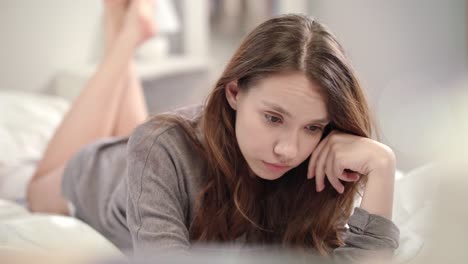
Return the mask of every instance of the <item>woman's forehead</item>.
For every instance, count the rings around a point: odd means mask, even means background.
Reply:
[[[304,73],[300,72],[284,72],[268,76],[260,79],[253,85],[254,87],[263,88],[264,92],[275,93],[280,93],[293,94],[298,93],[299,96],[304,95],[313,97],[320,96],[320,87],[316,84],[308,79]]]
[[[312,82],[308,80],[306,76],[302,73],[292,72],[294,73],[277,74],[263,79],[254,85],[255,89],[251,89],[252,95],[258,104],[275,109],[275,111],[282,112],[287,115],[294,116],[304,116],[304,113],[310,113],[309,118],[313,115],[314,118],[319,119],[327,119],[326,103],[320,92],[319,87]]]

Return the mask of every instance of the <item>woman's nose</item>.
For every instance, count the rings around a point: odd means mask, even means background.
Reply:
[[[282,163],[287,163],[294,159],[298,154],[298,143],[297,136],[289,136],[284,139],[279,141],[278,141],[274,148],[274,152],[278,157]]]

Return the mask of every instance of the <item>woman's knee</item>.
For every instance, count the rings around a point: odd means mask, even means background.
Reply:
[[[67,200],[63,196],[61,190],[61,182],[64,169],[62,167],[41,175],[35,175],[29,183],[26,192],[28,207],[30,211],[35,212],[69,215],[69,209],[68,211]]]

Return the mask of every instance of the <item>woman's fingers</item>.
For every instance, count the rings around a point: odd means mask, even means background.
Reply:
[[[319,157],[322,150],[325,146],[327,143],[329,139],[328,135],[326,138],[321,141],[312,153],[312,154],[309,161],[308,171],[307,178],[310,179],[314,177],[315,175],[316,169],[316,165],[317,160]]]
[[[356,181],[360,178],[359,174],[346,168],[344,164],[345,160],[348,160],[349,158],[342,155],[344,154],[340,153],[333,153],[333,166],[334,170],[333,172],[335,176],[336,177],[341,180],[347,182],[352,182]]]
[[[328,176],[327,179],[328,179],[330,183],[337,192],[341,194],[342,193],[344,192],[344,186],[337,177],[332,176]]]
[[[344,181],[353,182],[359,180],[360,176],[358,173],[350,171],[344,171],[341,176],[340,179]]]
[[[330,183],[334,188],[337,192],[342,193],[344,192],[344,187],[342,183],[340,182],[339,178],[341,174],[339,167],[337,170],[337,165],[335,161],[336,153],[333,152],[337,149],[333,149],[329,154],[327,158],[326,164],[325,166],[327,171],[326,172],[327,179],[328,179]],[[331,147],[328,149],[332,149]]]
[[[322,149],[314,167],[315,167],[315,173],[316,189],[318,192],[322,191],[325,187],[325,182],[324,182],[326,175],[326,171],[325,173],[326,168],[327,160],[329,152],[329,148],[328,145],[324,145],[326,146]]]
[[[313,152],[310,158],[307,177],[310,179],[315,177],[316,192],[321,192],[325,187],[325,178],[327,178],[330,183],[337,192],[342,193],[344,192],[344,186],[342,182],[353,182],[359,180],[360,177],[358,173],[347,170],[346,169],[343,163],[343,150],[338,140],[329,140],[334,134],[329,134],[326,138],[322,140]]]

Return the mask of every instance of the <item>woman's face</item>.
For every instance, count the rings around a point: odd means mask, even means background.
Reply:
[[[305,159],[309,158],[319,141],[324,129],[328,122],[326,106],[324,98],[320,95],[318,86],[308,80],[304,74],[299,72],[279,74],[262,79],[246,90],[240,90],[235,82],[229,83],[226,87],[226,95],[229,103],[236,112],[235,131],[239,147],[251,170],[258,176],[264,179],[271,180],[278,179],[289,170],[301,164]]]

